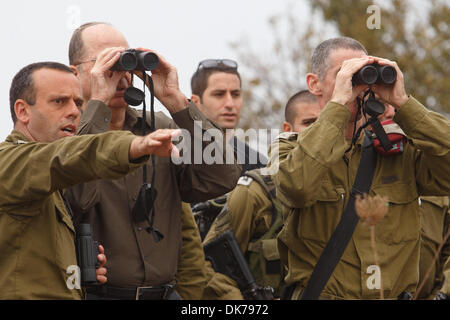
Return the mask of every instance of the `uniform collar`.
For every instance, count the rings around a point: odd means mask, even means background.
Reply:
[[[24,144],[32,141],[24,134],[22,132],[15,129],[6,137],[5,141],[16,144]]]

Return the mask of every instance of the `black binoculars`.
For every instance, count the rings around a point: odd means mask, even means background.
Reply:
[[[376,63],[372,63],[374,64],[367,65],[363,67],[354,74],[352,80],[353,85],[359,85],[364,84],[368,85],[377,84],[384,84],[391,85],[396,81],[397,73],[394,67],[386,65],[382,66]]]
[[[93,240],[91,230],[90,224],[79,224],[76,228],[76,247],[78,264],[80,268],[81,278],[81,286],[89,286],[97,284],[97,280],[96,269],[99,265],[97,258],[98,253],[99,255],[98,246],[98,242]]]
[[[138,70],[143,71],[148,70],[152,70],[156,69],[159,63],[159,60],[157,55],[151,52],[147,52],[134,49],[128,49],[122,52],[117,62],[113,66],[110,70],[115,71],[127,71]]]

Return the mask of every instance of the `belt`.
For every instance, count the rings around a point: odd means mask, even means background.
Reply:
[[[125,300],[165,300],[168,296],[173,290],[173,285],[152,286],[131,288],[115,287],[107,285],[98,286],[92,287],[87,288],[87,292],[93,294],[103,297],[108,297],[120,299]]]

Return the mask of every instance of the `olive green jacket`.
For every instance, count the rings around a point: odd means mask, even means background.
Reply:
[[[134,136],[130,133],[118,132],[80,137],[64,138],[51,143],[30,142],[22,133],[14,130],[0,146],[0,299],[81,299],[82,295],[80,290],[70,286],[72,273],[69,267],[77,265],[74,243],[75,233],[71,218],[63,201],[60,190],[75,184],[101,178],[119,178],[140,165],[129,163],[129,147]]]
[[[337,225],[349,197],[361,156],[362,136],[345,158],[344,153],[349,145],[345,138],[345,130],[349,123],[350,113],[347,107],[330,101],[315,123],[299,134],[298,138],[280,139],[271,146],[269,164],[277,190],[277,198],[289,208],[284,215],[284,226],[278,237],[278,245],[282,262],[288,266],[287,284],[297,283],[297,287],[304,288],[323,249]],[[388,197],[390,205],[387,215],[376,225],[375,234],[385,298],[395,298],[404,291],[415,292],[419,278],[419,264],[420,232],[418,195],[448,195],[450,191],[450,122],[443,116],[428,110],[411,96],[397,112],[394,119],[410,139],[401,155],[386,157],[379,155],[371,188],[370,195],[379,195]],[[369,228],[359,222],[342,257],[322,293],[322,298],[351,299],[370,299],[379,297],[377,286],[377,272],[370,244]]]

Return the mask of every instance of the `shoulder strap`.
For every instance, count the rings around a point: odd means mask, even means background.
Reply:
[[[263,176],[260,171],[260,169],[253,169],[255,170],[250,170],[245,172],[244,175],[250,177],[258,183],[264,190],[271,199],[275,196],[275,186],[270,176]]]
[[[275,185],[272,180],[270,176],[266,175],[262,175],[260,169],[254,169],[256,170],[245,171],[245,175],[250,177],[254,179],[264,190],[272,203],[272,216],[270,229],[274,228],[275,221],[280,220],[281,222],[277,222],[276,228],[281,228],[282,222],[281,215],[278,211],[279,204],[276,198],[276,190]]]
[[[355,198],[357,194],[369,193],[376,165],[376,153],[373,147],[373,143],[370,135],[366,133],[364,139],[362,150],[362,155],[353,187],[350,194],[350,198],[338,224],[335,230],[331,236],[318,261],[315,267],[300,300],[316,300],[319,296],[327,283],[336,266],[340,260],[351,238],[359,219],[355,209]]]

